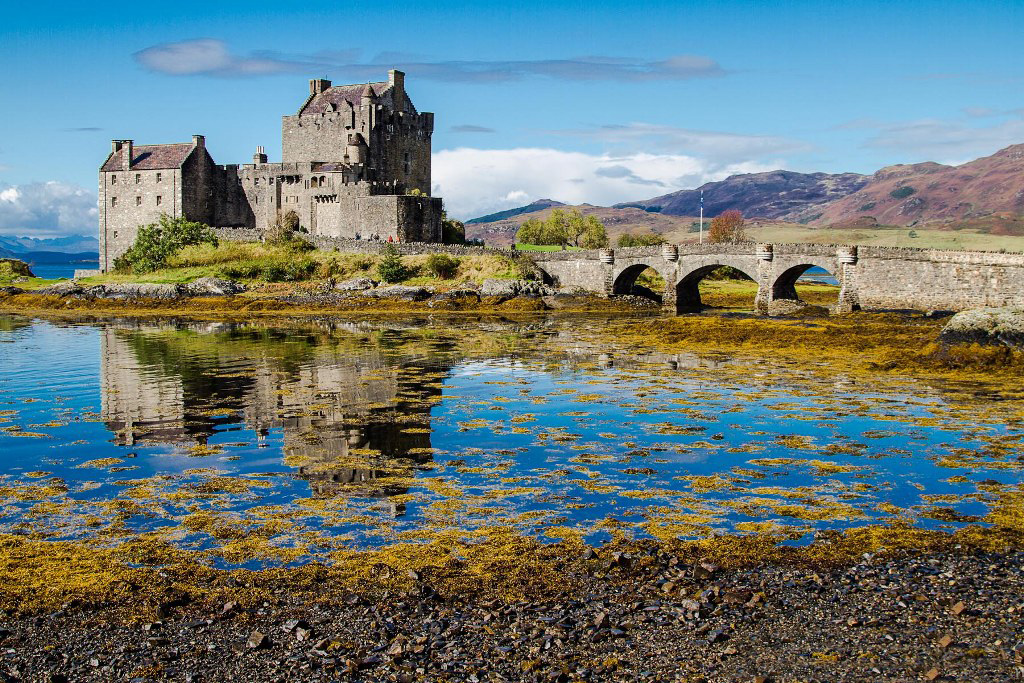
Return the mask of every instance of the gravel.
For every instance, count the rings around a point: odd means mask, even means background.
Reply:
[[[482,597],[441,599],[420,576],[415,591],[386,595],[325,594],[323,602],[311,603],[281,588],[274,599],[254,607],[192,603],[165,609],[158,620],[125,624],[113,610],[70,607],[51,613],[0,616],[0,681],[515,681],[703,681],[710,682],[961,681],[1004,683],[1024,677],[1024,634],[1020,625],[1024,599],[1023,554],[909,556],[885,561],[869,556],[856,566],[826,572],[774,566],[725,571],[707,563],[690,565],[685,558],[658,554],[653,569],[636,570],[628,558],[599,551],[581,588],[566,594],[511,601]]]

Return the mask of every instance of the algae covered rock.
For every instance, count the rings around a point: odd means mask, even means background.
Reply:
[[[485,297],[511,298],[516,296],[539,297],[551,295],[554,290],[537,281],[524,280],[485,279],[480,290],[480,296]]]
[[[23,289],[15,286],[0,286],[0,297],[3,297],[15,295],[23,293],[24,291]]]
[[[185,286],[187,293],[194,296],[231,296],[246,291],[246,286],[234,281],[212,277],[202,277]]]
[[[134,300],[133,299],[176,299],[187,293],[186,286],[178,284],[127,283],[115,283],[117,284],[98,285],[87,289],[82,293],[90,298]]]
[[[368,277],[357,277],[336,283],[334,289],[341,292],[355,292],[373,289],[377,283]]]
[[[940,334],[940,340],[949,343],[965,343],[998,344],[1009,346],[1024,346],[1024,309],[1016,308],[986,308],[984,309],[974,309],[958,313],[951,318]]]
[[[12,279],[18,277],[25,277],[34,278],[35,276],[31,271],[29,265],[25,262],[17,259],[7,258],[0,258],[0,279]]]
[[[802,316],[815,315],[828,315],[829,312],[827,308],[810,304],[800,300],[788,299],[777,299],[770,302],[768,309],[768,316],[785,316],[798,315]]]
[[[431,293],[424,287],[397,285],[393,285],[365,291],[361,294],[366,297],[381,299],[392,299],[406,301],[421,301],[430,297]]]

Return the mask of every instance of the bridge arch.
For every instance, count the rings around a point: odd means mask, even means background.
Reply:
[[[611,291],[613,295],[625,295],[637,293],[642,296],[647,296],[660,302],[663,297],[663,292],[654,291],[647,288],[642,288],[647,291],[635,291],[634,288],[640,275],[649,269],[653,270],[664,279],[664,277],[658,269],[651,265],[646,263],[640,262],[628,266],[622,269],[614,278],[612,285]]]
[[[775,275],[771,285],[771,300],[803,301],[797,289],[797,284],[801,277],[809,270],[816,267],[826,271],[827,277],[836,278],[835,296],[821,295],[807,301],[807,303],[830,306],[836,304],[839,298],[842,283],[840,280],[841,272],[835,263],[820,259],[806,259],[803,263],[784,264],[782,270]]]
[[[758,283],[757,273],[751,274],[750,269],[747,265],[730,263],[715,262],[710,264],[704,264],[692,270],[680,279],[675,285],[676,307],[676,314],[698,312],[706,308],[702,302],[699,288],[701,281],[713,272],[724,266],[729,266],[739,271],[748,277],[753,283]],[[756,297],[751,303],[751,309],[755,307]]]

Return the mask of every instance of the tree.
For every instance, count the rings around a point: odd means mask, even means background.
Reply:
[[[735,242],[745,241],[746,237],[744,228],[745,222],[742,213],[734,208],[723,212],[712,220],[708,235],[710,243]]]
[[[598,248],[607,246],[608,238],[604,225],[593,215],[585,216],[575,209],[567,213],[560,209],[555,209],[546,220],[542,221],[536,218],[527,219],[520,227],[516,235],[516,242],[523,244],[560,246],[565,245],[581,246],[587,248]]]
[[[166,214],[161,214],[157,223],[140,226],[135,241],[129,249],[114,261],[115,271],[141,274],[150,272],[165,267],[169,258],[186,246],[208,243],[216,247],[219,243],[210,226],[202,223],[190,221],[183,217],[172,218]]]
[[[581,240],[579,246],[589,249],[605,248],[609,245],[609,239],[605,227],[596,216],[590,215],[585,218],[585,229]]]
[[[619,247],[652,246],[663,244],[667,241],[660,235],[652,232],[650,233],[640,233],[636,234],[630,233],[626,233],[619,236],[617,243]]]
[[[442,211],[442,242],[446,244],[465,244],[465,224],[460,221],[448,218],[447,213]]]
[[[387,243],[382,250],[382,258],[377,267],[378,275],[383,282],[390,283],[396,283],[408,278],[409,272],[401,258],[395,245],[391,243]]]

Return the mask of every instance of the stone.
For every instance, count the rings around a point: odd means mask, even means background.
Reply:
[[[25,262],[18,259],[8,258],[0,258],[0,277],[6,278],[21,277],[34,278],[35,276],[30,269],[29,265]]]
[[[240,283],[230,280],[211,277],[202,277],[185,286],[187,293],[193,296],[231,296],[246,291],[246,287]]]
[[[964,311],[956,314],[947,323],[940,334],[940,340],[947,343],[976,343],[992,345],[1020,346],[1024,345],[1024,308],[986,308]]]
[[[0,296],[10,296],[20,294],[26,291],[21,288],[14,286],[0,286]]]
[[[946,649],[953,643],[953,639],[951,635],[947,634],[940,638],[937,642],[938,647],[942,649]]]
[[[97,285],[83,290],[82,295],[88,298],[95,298],[117,300],[157,299],[177,299],[188,291],[183,285],[173,284],[136,283],[115,283],[117,284]]]
[[[379,299],[392,299],[406,301],[420,301],[430,298],[430,291],[423,287],[398,285],[390,285],[392,286],[381,287],[362,292],[362,296]]]
[[[805,316],[810,314],[819,315],[828,315],[828,310],[824,307],[812,305],[800,300],[784,299],[777,299],[770,302],[768,308],[767,312],[769,316],[783,316],[798,315]]]
[[[258,631],[253,631],[248,638],[246,642],[246,647],[250,649],[262,649],[269,646],[269,641],[266,635]]]
[[[966,610],[966,606],[963,601],[958,602],[951,608],[951,612],[955,615],[959,615]]]
[[[356,292],[368,290],[376,287],[377,283],[368,277],[357,277],[335,283],[334,290],[341,292]]]
[[[924,676],[926,680],[931,681],[935,680],[941,676],[940,672],[937,668],[933,668],[926,672]]]

